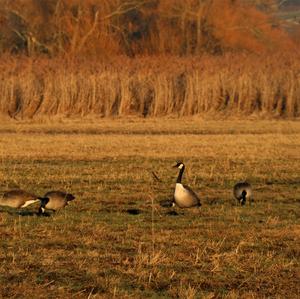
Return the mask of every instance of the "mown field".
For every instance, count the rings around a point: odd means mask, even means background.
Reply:
[[[0,298],[298,298],[300,294],[299,278],[300,232],[300,121],[205,121],[198,119],[128,119],[73,121],[7,122],[0,125],[0,192],[19,187],[41,195],[50,190],[65,190],[74,194],[77,199],[62,211],[49,217],[39,217],[34,213],[38,207],[33,205],[21,213],[7,208],[0,208]],[[184,160],[187,169],[183,180],[199,194],[202,201],[202,209],[176,210],[178,215],[170,214],[171,209],[159,207],[158,201],[172,197],[177,170],[172,167],[176,160]],[[239,180],[248,180],[254,187],[254,203],[240,208],[232,197],[232,185]],[[128,214],[128,209],[136,209],[140,214]],[[152,170],[162,181],[153,179]]]

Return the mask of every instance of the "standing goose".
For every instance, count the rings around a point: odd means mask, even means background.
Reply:
[[[246,202],[246,200],[251,198],[252,194],[252,189],[251,185],[247,182],[240,182],[236,184],[235,183],[233,190],[234,197],[239,201],[241,205],[244,205]]]
[[[176,167],[180,169],[177,179],[175,189],[174,196],[174,200],[176,205],[181,208],[188,208],[197,206],[201,206],[200,200],[196,193],[189,187],[181,183],[182,177],[185,167],[185,166],[182,162],[178,162],[174,167]]]
[[[49,200],[40,206],[40,213],[44,213],[45,209],[51,210],[54,211],[54,212],[63,208],[67,205],[68,205],[68,202],[74,200],[75,198],[76,197],[71,194],[60,191],[50,191],[43,195],[49,199]]]
[[[3,197],[1,198],[0,199],[0,205],[2,206],[6,206],[14,208],[24,208],[36,202],[41,202],[41,206],[47,203],[48,202],[48,198],[44,197],[40,197],[36,195],[20,189],[16,189],[18,190],[12,190],[4,193]]]

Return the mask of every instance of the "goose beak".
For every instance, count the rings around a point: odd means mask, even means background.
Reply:
[[[176,164],[171,167],[176,168],[181,164],[181,163],[182,162],[176,162]]]

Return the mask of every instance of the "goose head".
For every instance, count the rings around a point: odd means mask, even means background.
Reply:
[[[38,200],[39,198],[42,207],[43,207],[49,202],[49,198],[47,197],[39,197]]]
[[[185,164],[184,166],[183,162],[179,161],[176,163],[177,164],[172,167],[180,169],[184,168]]]
[[[66,196],[67,201],[71,201],[75,199],[75,196],[69,193],[67,193]]]

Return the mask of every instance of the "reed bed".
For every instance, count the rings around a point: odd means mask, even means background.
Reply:
[[[187,58],[176,58],[171,56],[130,58],[122,57],[114,58],[109,61],[64,61],[60,59],[41,59],[17,58],[2,59],[0,66],[0,113],[4,116],[9,116],[16,119],[36,118],[42,116],[54,116],[61,115],[65,117],[101,116],[99,117],[137,115],[146,117],[171,115],[178,116],[186,116],[197,115],[215,117],[219,115],[244,117],[254,115],[261,117],[298,117],[300,113],[300,61],[298,56],[278,55],[262,57],[237,54],[216,57],[206,56]]]

